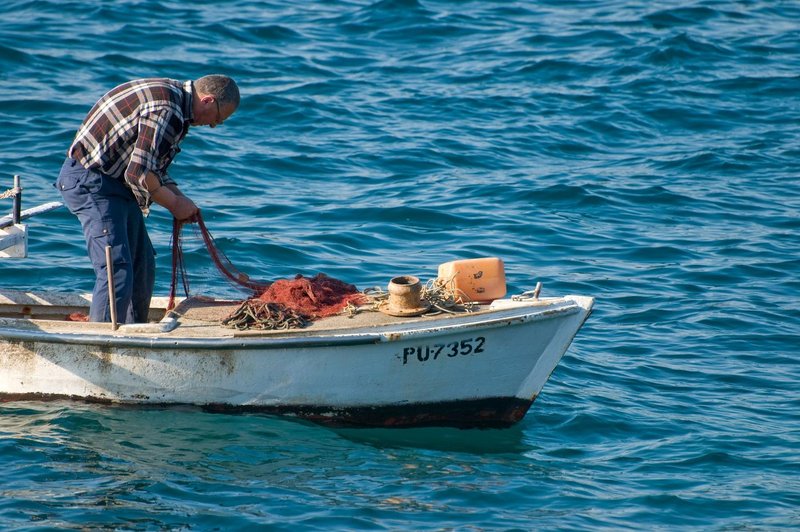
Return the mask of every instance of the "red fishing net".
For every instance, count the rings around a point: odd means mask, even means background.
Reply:
[[[218,247],[213,237],[207,228],[199,212],[197,218],[197,225],[200,231],[202,238],[214,264],[220,272],[230,283],[258,294],[269,288],[269,282],[251,280],[249,276],[238,270]],[[179,276],[183,285],[185,296],[189,296],[190,289],[183,256],[181,232],[184,224],[176,219],[173,219],[172,246],[172,274],[170,294],[167,311],[174,308]]]
[[[284,279],[273,282],[255,281],[237,269],[217,246],[199,213],[197,225],[213,262],[222,275],[231,283],[252,292],[253,296],[244,302],[237,312],[241,316],[231,316],[225,321],[235,321],[239,324],[238,328],[253,326],[260,328],[283,328],[288,319],[274,319],[277,314],[292,316],[292,322],[303,323],[316,318],[331,316],[340,313],[349,304],[357,305],[366,304],[368,298],[353,285],[330,277],[322,273],[310,278],[298,274],[294,279]],[[172,280],[168,310],[174,309],[179,275],[187,298],[189,295],[189,286],[184,264],[181,235],[182,223],[174,220],[173,235]],[[266,323],[274,324],[267,327]]]
[[[359,305],[367,303],[367,298],[355,286],[330,277],[321,273],[311,278],[307,278],[299,274],[293,279],[278,280],[257,297],[262,301],[281,304],[303,315],[316,318],[330,316],[340,313],[348,304]]]

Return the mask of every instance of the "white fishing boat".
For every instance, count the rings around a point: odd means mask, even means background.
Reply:
[[[470,313],[394,317],[375,311],[319,319],[304,329],[281,331],[240,331],[219,325],[220,318],[236,308],[236,303],[198,298],[185,299],[172,314],[157,322],[111,328],[109,324],[65,321],[72,312],[86,312],[89,296],[0,290],[0,400],[75,399],[113,403],[152,405],[189,404],[220,411],[245,411],[292,415],[324,423],[355,426],[508,426],[520,420],[528,410],[590,312],[594,299],[587,297],[534,298],[527,296],[497,300]]]
[[[389,291],[389,307],[361,305],[347,312],[314,320],[304,327],[283,330],[239,329],[225,324],[242,302],[189,296],[167,313],[167,298],[154,299],[149,323],[123,325],[74,321],[74,316],[88,314],[90,295],[22,291],[0,287],[0,401],[63,399],[134,405],[194,405],[215,411],[254,412],[289,415],[332,425],[370,427],[450,426],[465,427],[502,427],[514,424],[524,417],[593,308],[594,298],[581,296],[539,298],[539,289],[506,299],[501,260],[488,261],[495,275],[485,275],[483,270],[469,276],[472,290],[488,299],[467,312],[429,312],[418,297],[407,306],[397,305],[409,293]],[[23,258],[27,252],[27,231],[20,221],[30,214],[59,206],[46,206],[23,212],[19,209],[19,186],[16,182],[15,211],[9,220],[0,220],[0,252]],[[404,291],[418,284],[418,278],[396,277]]]

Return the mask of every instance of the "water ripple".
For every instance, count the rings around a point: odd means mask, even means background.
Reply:
[[[362,287],[385,286],[391,275],[410,272],[431,279],[440,263],[457,258],[501,256],[512,294],[541,281],[545,295],[576,293],[597,296],[597,307],[524,420],[511,431],[340,431],[261,416],[216,416],[188,409],[144,411],[60,403],[0,404],[0,524],[6,529],[405,528],[608,528],[793,529],[800,523],[797,474],[800,307],[800,201],[796,171],[800,144],[799,7],[791,3],[711,1],[652,3],[637,1],[524,2],[425,0],[342,0],[301,4],[244,0],[214,3],[11,0],[0,18],[0,55],[4,92],[0,104],[0,137],[4,146],[0,193],[22,174],[27,206],[57,200],[52,184],[76,127],[101,93],[128,78],[160,75],[188,79],[212,72],[229,72],[242,85],[242,108],[220,128],[190,132],[171,173],[195,201],[228,258],[253,277],[271,279],[324,272]],[[76,219],[61,209],[30,222],[30,258],[1,264],[2,286],[91,291],[91,273]],[[216,274],[198,237],[189,232],[185,248],[193,291],[237,297]],[[158,256],[157,292],[169,290],[171,219],[156,208],[147,221]]]

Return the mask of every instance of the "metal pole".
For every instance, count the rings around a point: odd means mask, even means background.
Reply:
[[[115,296],[114,275],[113,265],[111,251],[111,246],[106,246],[105,251],[107,271],[108,281],[108,292],[109,296],[112,330],[118,330],[117,317],[116,300]]]
[[[14,183],[13,187],[14,193],[12,197],[13,199],[12,216],[13,224],[19,224],[21,220],[21,212],[22,190],[20,186],[20,179],[19,175],[14,175]]]
[[[5,216],[0,216],[0,229],[20,223],[21,221],[36,215],[45,213],[64,206],[62,202],[51,202],[44,204],[21,211],[18,222],[15,222],[13,218],[13,213]]]

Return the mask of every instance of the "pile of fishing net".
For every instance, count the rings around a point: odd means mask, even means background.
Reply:
[[[339,314],[350,305],[357,306],[367,303],[367,297],[359,291],[355,286],[320,273],[310,279],[299,274],[293,279],[283,279],[274,282],[258,296],[244,301],[236,311],[222,321],[223,324],[237,329],[283,329],[303,327],[315,319]]]
[[[197,226],[214,264],[227,280],[241,288],[250,291],[255,295],[243,301],[236,311],[222,320],[222,324],[237,329],[284,329],[304,327],[315,319],[336,315],[350,306],[364,305],[369,299],[354,286],[321,273],[309,278],[299,274],[293,279],[284,279],[273,282],[254,281],[236,268],[218,247],[200,215],[198,215]],[[179,276],[183,284],[185,295],[189,297],[189,286],[183,258],[181,231],[183,224],[176,220],[173,226],[172,245],[173,249],[172,264],[172,280],[168,310],[174,309]]]

